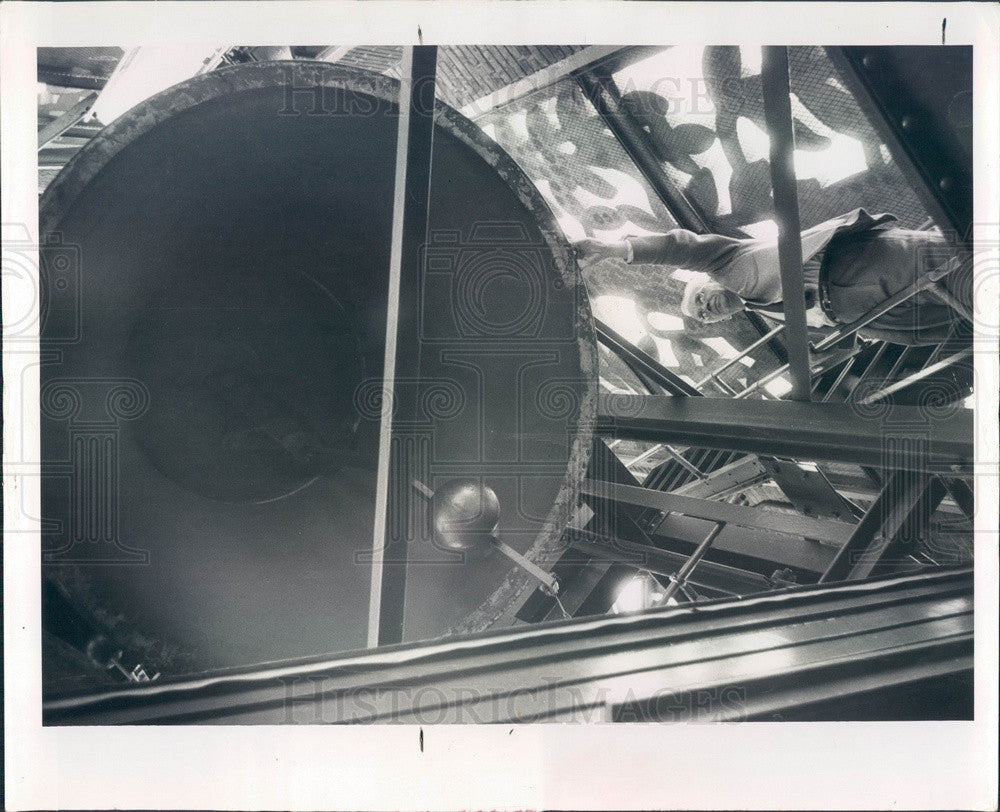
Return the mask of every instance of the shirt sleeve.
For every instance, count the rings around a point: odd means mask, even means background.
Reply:
[[[674,229],[662,235],[629,238],[628,242],[631,247],[632,261],[637,264],[659,264],[711,274],[722,271],[749,241],[713,234],[702,235],[682,229]]]
[[[704,273],[724,287],[740,296],[748,303],[771,304],[781,300],[781,285],[777,243],[776,239],[736,238],[713,234],[700,234],[676,228],[662,235],[632,238],[635,262],[666,265]]]

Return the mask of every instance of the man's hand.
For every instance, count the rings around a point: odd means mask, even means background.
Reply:
[[[590,238],[573,243],[577,261],[581,269],[586,269],[605,259],[613,259],[626,260],[628,253],[626,242],[606,243]]]

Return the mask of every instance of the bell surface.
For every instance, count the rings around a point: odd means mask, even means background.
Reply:
[[[416,338],[406,346],[419,374],[391,382],[383,380],[396,164],[399,82],[380,75],[302,61],[238,65],[196,77],[137,105],[85,146],[49,187],[40,205],[44,279],[42,349],[55,351],[41,369],[42,453],[48,466],[42,485],[44,570],[64,575],[77,600],[120,622],[125,642],[145,641],[148,662],[166,674],[361,648],[366,640],[381,420],[391,402],[409,404],[394,419],[389,515],[406,501],[405,525],[387,527],[388,538],[407,538],[403,637],[411,641],[484,625],[497,606],[512,604],[527,586],[507,583],[512,565],[501,557],[465,564],[435,542],[426,500],[412,498],[414,477],[433,490],[454,479],[484,482],[504,507],[504,540],[529,557],[556,546],[586,469],[596,402],[596,348],[587,297],[568,247],[537,191],[511,159],[474,124],[440,102],[436,107],[428,228],[417,296],[400,302],[400,321]]]

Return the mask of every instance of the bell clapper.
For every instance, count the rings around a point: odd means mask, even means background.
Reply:
[[[543,592],[558,599],[559,584],[557,578],[499,539],[499,502],[493,490],[484,484],[474,482],[454,481],[446,483],[436,492],[417,479],[412,479],[412,485],[416,491],[431,502],[436,535],[447,546],[454,549],[469,549],[488,543],[541,583]],[[446,504],[437,502],[435,495],[447,492],[448,500]]]

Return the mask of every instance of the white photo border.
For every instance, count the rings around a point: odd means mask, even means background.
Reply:
[[[975,600],[976,720],[972,722],[447,726],[424,728],[422,751],[415,726],[132,727],[58,728],[41,726],[40,539],[19,527],[23,506],[39,505],[39,478],[17,460],[38,458],[38,344],[4,347],[4,453],[5,790],[8,809],[156,808],[160,809],[477,808],[996,809],[997,788],[997,390],[997,353],[980,351],[976,358],[977,443]],[[1000,7],[990,3],[837,3],[459,2],[89,2],[0,4],[3,224],[23,224],[37,241],[36,47],[175,44],[307,44],[319,42],[418,44],[418,27],[424,44],[526,44],[941,44],[944,18],[946,43],[975,45],[975,217],[987,240],[998,238]],[[3,314],[13,319],[27,305],[25,289],[10,287],[4,278]],[[989,301],[1000,301],[996,275],[981,292]]]

